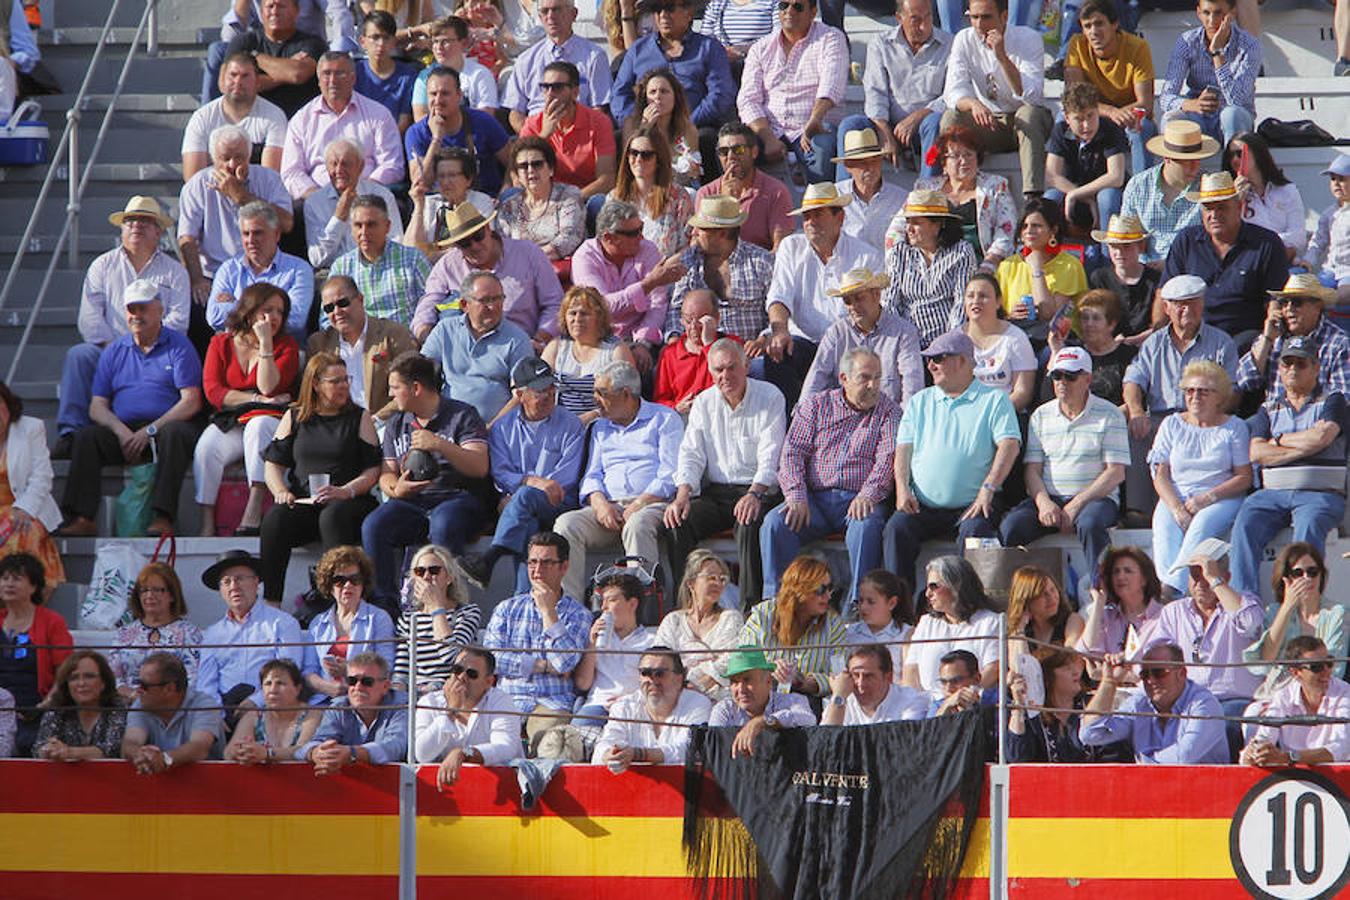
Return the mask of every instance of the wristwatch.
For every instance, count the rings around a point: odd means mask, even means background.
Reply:
[[[981,489],[986,490],[992,493],[998,493],[1001,489],[1001,485],[996,485],[988,481],[984,481],[981,486]]]
[[[146,426],[146,433],[148,437],[152,438],[156,437],[158,432],[158,428],[156,424],[152,423]]]
[[[830,703],[835,706],[844,706],[846,702],[846,698],[842,696],[832,694],[830,698]]]
[[[1297,765],[1299,762],[1299,751],[1290,748],[1287,752],[1289,760],[1289,765]]]
[[[763,718],[763,720],[766,726],[772,729],[777,729],[781,727],[781,724],[777,716],[771,713],[766,713]]]
[[[1212,589],[1216,589],[1224,584],[1222,577],[1215,576],[1207,581]]]

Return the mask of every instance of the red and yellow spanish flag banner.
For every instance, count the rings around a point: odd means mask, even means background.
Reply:
[[[1241,766],[1111,766],[1026,765],[1010,767],[1008,850],[1009,896],[1029,898],[1182,898],[1196,900],[1245,897],[1300,898],[1350,896],[1350,803],[1350,766],[1303,767],[1278,771]]]
[[[316,778],[311,767],[297,764],[246,768],[231,764],[198,764],[155,776],[138,776],[129,763],[114,760],[73,764],[17,760],[0,762],[0,897],[10,900],[67,900],[74,897],[122,898],[177,897],[195,900],[275,900],[279,897],[366,900],[396,896],[398,865],[398,767],[351,767],[335,778]]]

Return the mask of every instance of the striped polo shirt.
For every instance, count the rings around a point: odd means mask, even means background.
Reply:
[[[1130,465],[1130,455],[1126,420],[1118,408],[1103,398],[1090,394],[1085,408],[1076,418],[1070,419],[1062,412],[1058,398],[1037,408],[1030,417],[1027,447],[1023,462],[1043,464],[1042,478],[1050,494],[1058,497],[1071,498],[1087,488],[1101,473],[1106,465],[1115,463]]]

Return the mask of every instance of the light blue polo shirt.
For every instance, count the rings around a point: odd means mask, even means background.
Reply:
[[[911,481],[913,493],[923,506],[932,508],[957,509],[966,507],[975,499],[993,461],[999,441],[1007,438],[1022,439],[1015,410],[1007,394],[975,380],[961,395],[952,398],[937,386],[926,388],[910,398],[898,429],[897,444],[912,445]]]
[[[423,355],[441,364],[445,382],[444,395],[474,407],[485,423],[490,422],[510,399],[510,372],[516,361],[533,355],[533,347],[530,337],[518,326],[504,318],[495,329],[479,338],[474,338],[466,314],[440,320],[430,332],[421,351]]]

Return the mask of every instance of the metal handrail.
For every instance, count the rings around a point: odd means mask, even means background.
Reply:
[[[66,158],[66,175],[68,186],[66,216],[42,282],[32,304],[26,324],[5,376],[6,384],[12,382],[47,293],[62,250],[70,238],[68,263],[72,269],[78,266],[78,219],[82,200],[134,58],[143,34],[147,34],[146,53],[157,53],[158,38],[157,0],[148,0],[128,50],[93,146],[81,172],[79,160],[78,127],[95,70],[109,41],[121,0],[113,0],[103,28],[78,93],[66,115],[67,123],[35,201],[33,209],[0,293],[0,309],[4,309],[35,231],[38,219],[60,167],[62,158]]]

